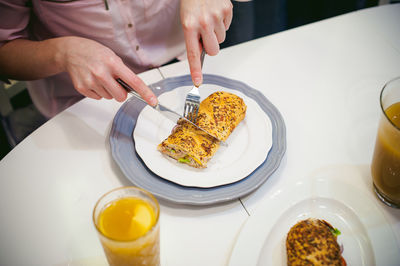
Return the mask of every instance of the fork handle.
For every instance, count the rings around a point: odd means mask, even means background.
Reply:
[[[203,68],[203,64],[205,55],[205,50],[206,49],[202,48],[201,57],[200,55],[201,66],[201,70]]]

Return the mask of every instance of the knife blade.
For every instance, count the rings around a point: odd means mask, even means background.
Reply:
[[[226,146],[226,143],[207,131],[203,129],[186,118],[180,115],[174,111],[163,105],[159,103],[155,106],[152,106],[148,105],[151,107],[176,124],[177,124],[178,120],[183,119],[194,126],[198,129],[205,133],[221,142],[222,145]],[[130,94],[131,94],[143,102],[147,104],[147,102],[135,91],[126,83],[122,80],[118,78],[116,81]]]

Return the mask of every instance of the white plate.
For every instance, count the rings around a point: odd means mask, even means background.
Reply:
[[[197,169],[178,162],[160,153],[157,149],[157,145],[169,136],[175,124],[150,107],[146,106],[139,115],[133,135],[136,146],[136,151],[150,170],[157,175],[172,182],[185,186],[208,188],[233,183],[244,178],[253,172],[258,166],[264,162],[272,145],[272,128],[270,119],[254,100],[250,98],[238,91],[211,84],[205,84],[200,87],[201,101],[214,92],[222,90],[233,93],[242,98],[247,106],[246,117],[236,128],[229,137],[226,142],[228,146],[221,146],[214,156],[208,163],[207,169]],[[158,97],[160,102],[178,113],[183,113],[184,97],[191,88],[189,85],[184,87],[179,87],[163,94]]]
[[[287,265],[285,242],[287,233],[296,222],[307,218],[312,217],[326,220],[342,232],[337,241],[343,245],[344,249],[343,255],[348,265],[397,265],[400,261],[399,248],[391,228],[385,219],[377,204],[372,191],[360,189],[360,186],[349,183],[348,180],[358,180],[360,185],[364,183],[359,176],[360,172],[349,167],[347,171],[343,171],[339,174],[331,174],[336,171],[329,171],[330,173],[321,173],[315,177],[297,183],[291,188],[279,190],[261,207],[251,215],[239,234],[231,255],[229,265],[233,266],[240,265]]]

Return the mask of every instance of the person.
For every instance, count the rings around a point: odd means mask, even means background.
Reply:
[[[219,51],[219,44],[223,42],[232,19],[232,4],[229,0],[76,0],[0,0],[0,77],[3,79],[29,80],[28,87],[32,100],[41,113],[49,118],[86,96],[95,99],[114,99],[122,103],[127,97],[126,91],[115,80],[120,78],[131,86],[151,105],[158,104],[155,95],[137,75],[142,71],[165,64],[185,52],[185,46],[192,79],[195,85],[200,85],[202,81],[200,54],[203,47],[208,55],[216,55]]]

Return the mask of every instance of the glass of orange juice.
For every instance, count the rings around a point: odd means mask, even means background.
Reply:
[[[371,170],[375,192],[382,202],[390,206],[400,208],[400,77],[397,77],[385,84],[381,92],[380,98],[381,110],[382,111],[376,141],[373,158],[371,166]]]
[[[96,204],[93,213],[93,221],[96,228],[102,245],[108,261],[110,265],[160,265],[159,227],[159,205],[155,197],[145,190],[135,187],[122,187],[113,190],[107,193],[100,198]]]

